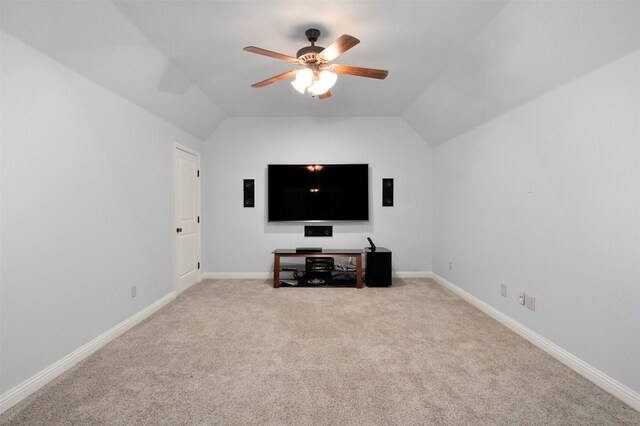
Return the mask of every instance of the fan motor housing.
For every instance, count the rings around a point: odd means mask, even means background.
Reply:
[[[312,45],[302,48],[298,51],[296,55],[299,60],[305,63],[312,63],[317,62],[317,55],[324,50],[324,47]]]

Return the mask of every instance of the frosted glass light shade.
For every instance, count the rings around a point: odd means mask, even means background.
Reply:
[[[313,77],[313,73],[311,69],[306,68],[296,72],[296,78],[291,84],[296,90],[302,94],[304,94],[306,88],[312,83]]]
[[[324,93],[329,89],[325,88],[320,82],[316,81],[313,85],[308,88],[309,92],[315,95],[320,95]]]
[[[297,79],[293,81],[292,80],[291,84],[299,93],[304,94],[307,86],[302,83],[298,80]]]
[[[303,84],[307,87],[311,84],[313,77],[313,73],[311,69],[306,68],[296,72],[296,80],[300,81],[302,85]]]
[[[296,72],[296,79],[307,86],[309,86],[312,82],[314,75],[313,71],[310,69],[306,68]]]
[[[307,89],[315,95],[321,95],[325,93],[336,83],[337,79],[337,74],[327,70],[323,70],[319,75],[319,79],[314,82],[312,86]]]
[[[314,72],[309,67],[296,72],[296,78],[291,84],[296,90],[302,94],[304,94],[306,90],[315,95],[321,95],[327,92],[337,81],[337,74],[327,70],[324,70],[314,76]]]
[[[337,74],[333,72],[327,70],[323,70],[320,74],[320,81],[330,89],[336,83],[337,79]]]

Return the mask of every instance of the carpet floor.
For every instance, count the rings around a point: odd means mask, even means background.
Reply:
[[[193,286],[167,306],[0,416],[0,425],[180,425],[211,424],[234,425],[266,424],[289,425],[394,425],[429,424],[500,425],[640,425],[640,413],[605,392],[430,279],[402,279],[389,288],[272,288],[266,280],[209,280]]]

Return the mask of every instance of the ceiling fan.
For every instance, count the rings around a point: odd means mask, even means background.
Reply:
[[[300,65],[302,69],[288,71],[251,85],[255,88],[260,88],[290,77],[296,77],[291,85],[303,95],[306,91],[323,100],[331,96],[330,88],[334,85],[337,79],[337,74],[346,74],[356,76],[380,79],[385,79],[388,74],[387,70],[356,67],[328,63],[358,44],[361,40],[346,34],[341,36],[327,48],[314,45],[321,33],[316,29],[307,29],[305,34],[311,45],[300,49],[294,57],[253,46],[244,47],[245,51],[271,57],[283,61]]]

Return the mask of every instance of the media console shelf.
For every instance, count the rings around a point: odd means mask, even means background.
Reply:
[[[356,258],[356,288],[363,288],[362,273],[362,256],[363,250],[359,249],[327,250],[322,250],[322,252],[308,253],[299,253],[294,249],[277,249],[273,251],[274,257],[274,288],[279,288],[280,284],[280,261],[282,257],[301,257],[306,258],[311,257]]]

